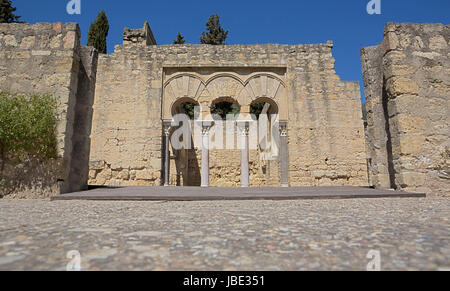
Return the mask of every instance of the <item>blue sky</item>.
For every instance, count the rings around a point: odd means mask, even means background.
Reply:
[[[377,45],[382,39],[385,22],[438,22],[450,25],[450,0],[381,0],[381,15],[369,15],[366,11],[366,6],[369,0],[258,0],[228,0],[224,1],[202,0],[172,0],[168,1],[158,0],[81,0],[81,15],[68,15],[65,7],[70,0],[13,0],[13,4],[17,9],[16,14],[22,16],[21,20],[31,23],[42,22],[79,22],[82,33],[82,43],[86,43],[88,28],[101,10],[105,10],[110,22],[110,30],[108,40],[108,51],[112,52],[115,44],[121,44],[123,27],[140,28],[145,21],[149,22],[158,44],[170,44],[176,37],[177,32],[181,32],[188,43],[199,43],[199,38],[210,14],[220,14],[222,26],[230,31],[226,44],[248,44],[267,43],[296,44],[321,43],[333,39],[335,46],[332,53],[336,59],[336,71],[343,80],[362,81],[360,58],[360,49],[365,46]]]

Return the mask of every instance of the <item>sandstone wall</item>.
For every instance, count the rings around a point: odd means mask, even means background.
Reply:
[[[369,153],[372,159],[371,173],[375,186],[382,187],[390,186],[401,190],[423,192],[433,195],[448,195],[450,187],[449,176],[449,141],[450,51],[450,27],[439,24],[430,24],[388,23],[385,29],[383,42],[377,47],[365,48],[362,52],[362,58],[368,107],[369,130],[368,135]]]
[[[89,107],[93,100],[95,88],[96,50],[80,47],[80,31],[78,25],[74,23],[63,24],[59,23],[39,23],[34,25],[26,24],[0,24],[0,89],[20,93],[51,93],[59,99],[57,134],[59,160],[54,162],[52,167],[47,167],[51,174],[46,175],[45,191],[39,185],[44,185],[38,180],[44,176],[41,170],[32,171],[34,166],[19,165],[30,168],[21,172],[28,177],[17,177],[16,179],[30,181],[22,185],[16,181],[14,189],[7,189],[7,194],[24,196],[18,192],[24,193],[31,189],[38,189],[51,195],[79,190],[87,186],[87,161],[89,154],[89,130],[90,124]]]
[[[116,46],[114,54],[99,56],[92,138],[90,183],[94,185],[161,185],[162,159],[162,105],[164,68],[215,68],[232,71],[238,68],[284,68],[286,72],[285,80],[288,95],[289,125],[290,184],[294,186],[310,185],[367,185],[367,172],[364,133],[359,87],[357,82],[344,82],[335,74],[331,42],[315,45],[232,45],[228,46],[184,45],[144,46],[127,42],[127,46]],[[211,153],[211,185],[237,186],[240,182],[240,170],[239,153],[218,150]],[[261,163],[256,152],[251,152],[251,182],[253,186],[280,185],[278,162],[271,163],[271,177],[267,177],[266,166]],[[177,185],[176,161],[172,161],[171,172],[171,185]],[[188,155],[201,166],[200,150]]]

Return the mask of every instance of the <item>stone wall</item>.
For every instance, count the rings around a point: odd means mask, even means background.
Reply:
[[[26,197],[25,193],[31,189],[43,192],[46,196],[75,191],[85,188],[87,184],[89,145],[90,124],[91,120],[89,110],[94,98],[97,54],[95,50],[80,46],[80,31],[78,25],[74,23],[39,23],[34,25],[26,24],[0,24],[0,90],[5,90],[14,93],[51,93],[59,99],[58,112],[57,139],[59,160],[41,170],[32,162],[20,165],[29,168],[22,171],[26,178],[17,176],[18,181],[12,184],[17,185],[12,189],[3,189],[3,195],[8,194],[15,196]],[[45,176],[46,183],[39,180]],[[42,172],[52,172],[43,176]]]
[[[164,69],[213,68],[232,72],[239,68],[250,68],[254,70],[269,68],[284,68],[286,74],[285,78],[289,127],[290,182],[292,186],[367,185],[367,169],[359,83],[355,82],[343,82],[335,73],[331,42],[314,45],[232,45],[228,46],[186,45],[143,46],[141,42],[133,43],[125,40],[127,45],[116,46],[113,54],[99,56],[92,137],[90,183],[94,185],[162,185],[162,108]],[[211,152],[211,185],[239,186],[240,178],[239,153],[218,150]],[[251,182],[253,186],[279,185],[279,164],[276,160],[270,167],[270,178],[266,173],[267,165],[262,164],[256,152],[251,152]],[[176,161],[172,161],[171,174],[172,185],[177,185]],[[196,160],[201,166],[201,151],[190,153],[190,159]]]
[[[450,26],[435,24],[388,23],[385,29],[383,42],[375,47],[365,48],[361,51],[368,112],[368,149],[372,162],[369,170],[375,187],[402,189],[408,191],[424,192],[433,195],[448,195],[450,188],[449,174],[450,132],[449,127],[450,63]]]

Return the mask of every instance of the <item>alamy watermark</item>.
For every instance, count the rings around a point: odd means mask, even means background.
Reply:
[[[367,271],[381,271],[381,252],[377,250],[370,250],[367,255],[366,258],[370,260],[368,264],[367,265]]]
[[[370,0],[366,7],[367,12],[369,15],[373,15],[375,14],[380,15],[381,13],[381,0]]]
[[[71,0],[67,3],[66,8],[66,10],[68,14],[72,15],[77,14],[75,15],[80,15],[81,13],[81,0]],[[366,10],[368,14],[373,15],[375,14],[380,15],[381,13],[381,0],[370,0],[366,6]]]
[[[171,121],[165,122],[165,134],[170,140],[171,145],[174,150],[182,150],[201,149],[205,148],[211,150],[242,150],[247,148],[250,150],[260,150],[262,154],[261,157],[264,160],[271,160],[278,157],[280,146],[280,138],[286,134],[287,129],[284,123],[280,123],[277,114],[268,114],[264,112],[258,117],[252,114],[227,115],[224,119],[217,115],[208,116],[208,118],[191,120],[187,114],[176,114]]]
[[[81,0],[71,0],[67,3],[66,10],[69,15],[73,15],[75,14],[80,15],[81,13]]]
[[[69,259],[70,259],[70,261],[66,266],[66,270],[69,271],[80,271],[81,269],[81,255],[79,251],[75,250],[70,250],[72,251],[67,252],[66,258]]]

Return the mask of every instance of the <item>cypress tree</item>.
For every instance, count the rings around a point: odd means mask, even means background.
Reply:
[[[0,23],[8,23],[19,22],[19,20],[17,20],[21,17],[14,14],[16,10],[16,8],[12,6],[12,4],[11,0],[0,0]]]
[[[209,18],[208,22],[206,23],[207,29],[207,31],[202,33],[202,38],[201,36],[200,41],[202,44],[219,45],[225,44],[225,41],[228,35],[229,31],[225,31],[220,25],[220,22],[219,17],[216,13],[216,15],[211,15]]]
[[[104,10],[98,14],[98,15],[95,21],[91,25],[88,34],[88,38],[87,45],[95,47],[100,53],[107,54],[107,44],[106,40],[108,35],[109,29],[109,24],[108,19]]]
[[[172,43],[175,44],[184,44],[185,42],[184,38],[181,34],[181,33],[178,32],[177,37],[177,39]]]

